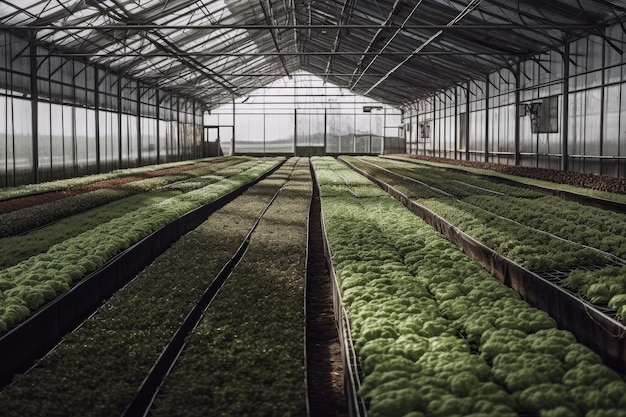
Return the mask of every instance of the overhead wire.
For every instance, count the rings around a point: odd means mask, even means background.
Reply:
[[[389,71],[368,89],[368,90],[362,94],[366,96],[369,94],[397,70],[426,47],[444,32],[444,31],[440,29],[417,48],[409,55]],[[457,24],[479,6],[482,0],[472,0],[456,17],[449,22],[446,26],[452,26]]]

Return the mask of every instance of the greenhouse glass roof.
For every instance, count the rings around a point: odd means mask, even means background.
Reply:
[[[596,34],[612,44],[601,29],[608,24],[625,21],[626,6],[622,0],[415,0],[204,0],[0,0],[0,28],[33,38],[55,55],[74,57],[103,65],[114,71],[141,79],[146,83],[193,97],[213,108],[301,70],[311,73],[335,85],[397,107],[459,82],[479,77],[495,69],[507,66],[541,52],[554,49],[572,39],[589,34]]]

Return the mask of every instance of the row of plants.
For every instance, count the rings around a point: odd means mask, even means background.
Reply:
[[[453,160],[442,158],[438,158],[406,156],[385,156],[385,158],[409,162],[419,165],[433,166],[442,169],[452,169],[478,175],[501,178],[523,184],[553,190],[557,190],[612,201],[626,203],[626,194],[606,191],[607,188],[615,189],[619,188],[618,183],[622,180],[618,178],[571,171],[567,172],[557,170],[507,165],[492,163],[487,164],[474,161]],[[573,178],[581,177],[574,181],[567,181],[568,175]],[[614,182],[613,186],[607,186],[607,180]],[[560,177],[561,181],[555,181],[556,177]],[[581,185],[573,185],[569,183],[575,183]]]
[[[3,253],[0,259],[0,268],[8,268],[47,250],[52,246],[94,228],[100,224],[108,222],[125,214],[138,209],[143,206],[156,205],[162,201],[177,194],[176,192],[144,193],[128,196],[81,213],[64,218],[47,226],[33,230],[28,233],[15,236],[0,238],[0,245],[3,249]],[[118,190],[100,190],[104,194],[115,194],[121,192]],[[101,194],[99,190],[93,193]]]
[[[377,167],[415,179],[444,192],[450,196],[461,199],[470,196],[481,195],[500,196],[504,195],[521,198],[535,199],[546,195],[538,191],[473,177],[469,175],[438,169],[424,165],[378,157],[353,157],[347,156],[342,158],[351,161],[357,161]],[[442,197],[441,192],[434,197]]]
[[[429,184],[445,191],[464,202],[531,227],[548,232],[572,241],[608,252],[618,257],[626,257],[626,242],[623,238],[626,233],[626,215],[584,205],[516,187],[494,183],[486,180],[477,179],[461,173],[448,172],[413,164],[396,161],[390,161],[380,158],[360,158],[359,160],[370,162],[382,168],[389,169],[398,174],[420,179]],[[497,195],[486,190],[502,193]]]
[[[221,269],[231,258],[266,205],[286,181],[285,175],[293,170],[294,162],[289,161],[267,178],[247,190],[244,194],[211,215],[202,225],[183,236],[133,280],[104,303],[102,307],[76,330],[65,337],[62,343],[25,374],[16,376],[13,384],[0,391],[0,402],[3,406],[3,416],[109,416],[120,415],[131,400],[158,357],[186,316]]]
[[[605,306],[614,311],[619,320],[626,321],[626,267],[610,266],[593,270],[583,269],[578,269],[570,273],[562,282],[562,286],[580,295],[594,304]]]
[[[111,258],[148,235],[190,211],[232,191],[241,185],[251,181],[266,173],[285,159],[283,158],[264,158],[243,163],[222,171],[223,179],[198,189],[163,200],[156,205],[145,206],[125,214],[52,246],[47,251],[31,257],[23,262],[0,271],[0,334],[23,321],[30,313],[69,289],[72,284],[101,267]]]
[[[626,268],[611,266],[599,269],[595,267],[610,264],[609,259],[600,252],[590,250],[584,246],[596,248],[622,260],[626,259],[626,215],[562,200],[556,197],[546,196],[531,199],[515,197],[511,194],[500,196],[480,194],[470,195],[459,200],[448,198],[422,198],[421,188],[413,186],[410,182],[382,170],[374,171],[379,159],[366,159],[348,158],[349,161],[377,176],[382,171],[391,185],[401,185],[410,197],[432,210],[478,240],[530,270],[538,273],[555,270],[571,273],[570,277],[561,282],[562,286],[580,295],[592,303],[607,307],[616,312],[619,319],[626,319],[626,285],[619,280],[626,274]],[[465,176],[424,168],[411,169],[412,164],[388,160],[382,167],[402,175],[414,175],[416,171],[426,182],[431,175],[438,184],[448,181],[458,180],[456,187]],[[554,238],[549,233],[568,240],[574,244]],[[537,233],[533,229],[544,231],[548,233]]]
[[[469,235],[480,241],[492,249],[532,271],[539,272],[572,268],[582,265],[605,265],[609,260],[598,252],[585,247],[579,243],[568,242],[546,233],[540,233],[535,229],[492,212],[465,202],[454,197],[442,196],[433,197],[432,193],[424,192],[424,186],[356,158],[342,157],[355,166],[397,188],[410,198],[433,211]]]
[[[151,416],[204,416],[208,415],[235,416],[302,416],[307,415],[304,363],[304,282],[306,271],[308,213],[312,190],[308,159],[299,160],[291,177],[266,213],[252,236],[246,255],[233,271],[209,307],[197,328],[189,335],[185,348],[165,382],[151,410]]]
[[[105,194],[116,197],[126,194],[125,198],[116,198],[112,201],[104,202],[87,211],[72,215],[47,225],[16,236],[0,238],[0,246],[6,248],[0,261],[0,268],[6,268],[47,250],[53,245],[76,236],[101,224],[140,208],[158,204],[162,201],[178,194],[199,188],[198,184],[206,186],[235,173],[233,168],[244,161],[227,158],[223,160],[217,160],[206,166],[192,171],[183,176],[177,176],[174,184],[171,176],[154,178],[123,186],[122,189],[108,189],[100,190],[37,207],[37,218],[43,221],[60,216],[53,208],[61,205],[67,208],[75,208],[74,204],[77,199],[90,205],[94,202],[94,197]],[[25,211],[31,212],[36,208],[27,208],[10,213],[11,217]],[[134,191],[127,196],[128,187],[132,187]]]
[[[173,174],[160,176],[159,172],[169,172],[165,169],[152,171],[154,177],[138,180],[123,184],[94,190],[83,194],[70,196],[0,214],[0,238],[14,236],[44,226],[61,219],[103,206],[107,204],[135,194],[159,191],[165,186],[178,184],[182,182],[196,184],[194,188],[199,188],[204,184],[189,181],[194,178],[201,178],[218,170],[250,160],[250,158],[240,157],[226,157],[206,162],[201,168],[191,169]],[[123,175],[120,171],[117,175]]]
[[[8,199],[49,192],[60,191],[75,187],[126,176],[138,175],[147,173],[172,168],[181,167],[198,163],[201,160],[188,160],[186,161],[179,161],[155,165],[151,165],[133,168],[118,169],[108,172],[45,182],[36,184],[30,184],[0,189],[0,201]]]
[[[312,158],[322,191],[333,186],[333,193],[322,198],[323,214],[343,304],[349,315],[356,351],[363,371],[359,393],[366,400],[370,417],[473,416],[534,416],[617,417],[626,415],[626,384],[619,375],[603,364],[599,356],[576,340],[570,332],[558,329],[553,319],[544,312],[529,306],[516,292],[497,281],[476,262],[469,259],[431,227],[413,215],[399,203],[385,196],[356,197],[338,174],[348,169],[330,158]],[[345,193],[337,192],[342,185]]]

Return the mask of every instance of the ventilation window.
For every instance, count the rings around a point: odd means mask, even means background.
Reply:
[[[520,106],[520,117],[530,116],[531,121],[532,133],[558,133],[558,96],[544,97],[540,102],[529,103]]]

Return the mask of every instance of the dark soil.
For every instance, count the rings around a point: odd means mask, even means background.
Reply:
[[[405,154],[401,155],[395,155],[415,159],[468,167],[490,170],[502,173],[558,183],[615,193],[626,194],[626,178],[571,171],[562,171],[553,169],[518,166],[462,160],[457,160],[419,155],[412,155]]]
[[[339,340],[334,317],[331,282],[325,258],[321,225],[320,202],[316,186],[314,191],[309,228],[309,253],[307,269],[307,301],[306,305],[307,313],[307,379],[310,417],[344,417],[348,415],[347,406],[343,388],[343,365]]]

